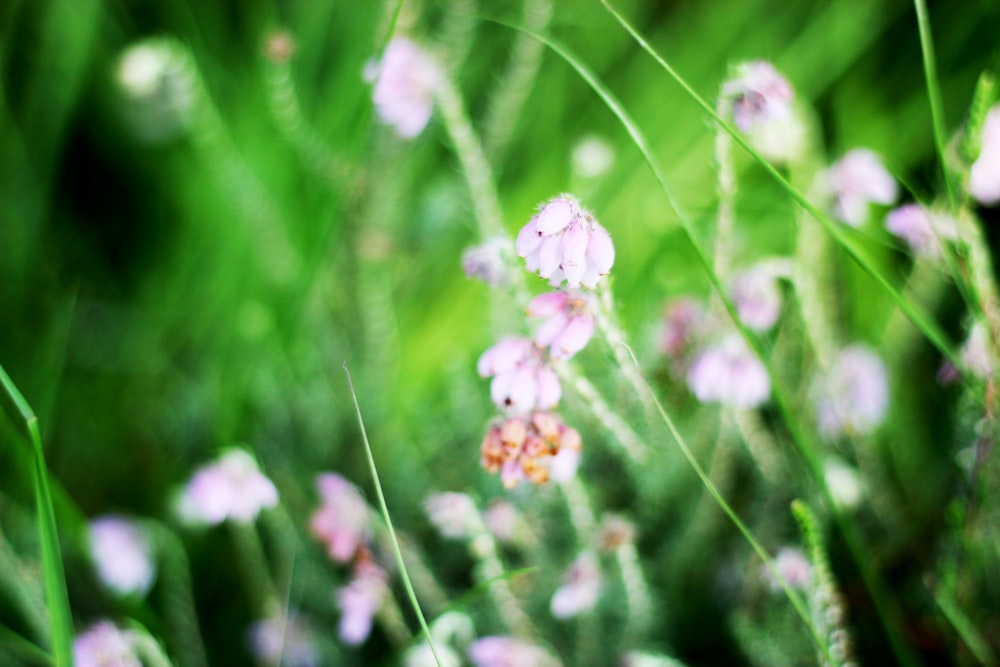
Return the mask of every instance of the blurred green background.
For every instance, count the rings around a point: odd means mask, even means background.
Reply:
[[[396,523],[444,551],[442,579],[461,591],[461,565],[431,535],[418,507],[429,490],[470,490],[485,500],[503,494],[498,481],[479,468],[478,444],[494,411],[474,361],[501,334],[521,331],[520,310],[461,273],[461,250],[479,240],[466,182],[437,118],[418,139],[406,143],[376,121],[362,72],[381,44],[391,7],[380,2],[6,0],[0,6],[0,361],[39,414],[64,537],[71,598],[80,618],[96,617],[114,606],[98,598],[79,546],[79,517],[112,511],[164,517],[175,488],[221,447],[244,442],[276,482],[291,516],[303,525],[314,504],[312,476],[333,469],[371,490],[341,363],[350,365]],[[906,0],[633,0],[617,5],[701,94],[713,99],[732,62],[771,59],[815,113],[830,160],[859,145],[875,149],[919,198],[933,197],[939,183],[914,10]],[[704,412],[664,373],[655,343],[664,300],[678,294],[708,295],[708,284],[653,178],[615,117],[566,63],[547,51],[504,151],[489,153],[508,231],[516,234],[540,200],[573,191],[614,235],[618,255],[613,278],[620,316],[641,358],[680,414],[682,430],[696,443],[703,436]],[[581,473],[603,505],[631,513],[640,525],[640,553],[664,609],[651,642],[693,664],[744,664],[750,659],[716,615],[730,600],[718,573],[738,539],[716,510],[700,509],[712,518],[693,530],[687,522],[703,503],[698,482],[673,451],[634,484],[597,423],[570,398],[564,414],[584,433],[586,454]],[[953,396],[932,384],[938,355],[925,344],[893,370],[895,424],[883,451],[897,458],[894,500],[908,508],[895,522],[868,526],[893,585],[913,588],[947,528],[941,509],[962,482],[952,459],[961,428]],[[710,122],[594,1],[556,0],[550,29],[605,80],[647,133],[675,191],[702,230],[713,217],[716,192]],[[447,63],[477,128],[485,127],[516,33],[501,22],[522,23],[520,3],[490,0],[406,1],[398,28],[430,47]],[[948,131],[961,126],[979,74],[999,64],[1000,4],[983,0],[931,6]],[[232,581],[221,545],[204,538],[190,547],[212,664],[240,664],[247,611],[216,597]],[[741,157],[738,207],[745,256],[791,251],[795,209],[760,169]],[[172,40],[191,99],[136,100],[121,90],[117,68],[124,49],[148,38]],[[32,560],[30,457],[8,422],[0,446],[0,529],[23,557]],[[844,338],[877,341],[887,300],[845,259],[840,266]],[[911,638],[931,664],[961,664],[920,594],[906,599]],[[861,663],[892,664],[885,645],[848,564],[846,595],[856,606]],[[600,180],[573,173],[572,147],[593,134],[613,147],[615,164]],[[758,481],[732,487],[734,502],[753,518],[784,510],[794,491],[760,489]],[[580,362],[626,413],[635,410],[626,390],[618,391],[606,346],[591,345]],[[869,247],[888,276],[901,281],[910,261],[873,225]],[[978,602],[993,638],[999,634],[996,578]],[[959,338],[958,303],[953,296],[936,315]],[[273,37],[282,29],[295,45],[291,58],[275,57]],[[796,540],[790,519],[764,536]],[[20,621],[0,604],[0,622],[17,629]],[[379,646],[366,648],[369,660],[389,655]]]

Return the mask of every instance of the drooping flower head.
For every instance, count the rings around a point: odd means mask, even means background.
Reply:
[[[865,435],[871,432],[883,421],[889,406],[889,391],[887,370],[880,357],[864,345],[854,344],[842,350],[827,373],[819,379],[816,393],[817,399],[817,414],[820,431],[830,439],[843,435]]]
[[[469,538],[481,523],[478,510],[473,500],[467,494],[454,492],[430,494],[424,503],[424,507],[431,522],[443,536],[451,538]]]
[[[141,667],[141,662],[136,653],[136,637],[132,631],[123,631],[109,621],[101,621],[91,626],[84,632],[76,636],[73,645],[73,660],[76,667]]]
[[[772,328],[780,316],[782,304],[782,296],[778,278],[790,270],[786,267],[789,262],[781,260],[766,260],[755,265],[737,275],[731,284],[730,291],[741,321],[749,328],[756,331],[765,332]]]
[[[278,493],[273,483],[261,473],[254,458],[244,450],[232,449],[223,453],[216,462],[203,467],[194,475],[182,493],[179,509],[181,517],[194,523],[218,524],[228,519],[241,523],[252,523],[262,509],[273,507],[278,503]]]
[[[955,223],[951,218],[937,212],[931,211],[916,203],[910,203],[893,209],[886,217],[886,227],[888,231],[904,240],[915,254],[934,260],[942,255],[941,240],[954,240],[957,235]]]
[[[326,545],[330,558],[335,561],[343,563],[352,559],[359,547],[367,545],[371,537],[371,528],[369,507],[356,487],[337,473],[323,473],[316,478],[316,486],[321,498],[322,504],[313,514],[310,521],[310,529],[313,536]]]
[[[477,369],[480,377],[492,377],[491,388],[491,398],[498,407],[513,414],[522,414],[537,409],[550,409],[557,405],[561,396],[561,387],[554,371],[543,358],[541,350],[528,338],[509,338],[501,341],[486,351],[478,360]]]
[[[550,281],[553,286],[560,286],[564,280],[572,288],[586,287],[594,290],[600,276],[608,274],[614,262],[615,254],[610,235],[597,221],[591,213],[581,208],[578,201],[570,195],[563,194],[544,204],[537,215],[522,228],[517,237],[516,246],[518,255],[525,258],[527,269]]]
[[[748,133],[757,127],[773,120],[786,120],[791,114],[791,105],[794,95],[792,87],[770,62],[764,61],[749,61],[735,66],[732,78],[723,85],[722,94],[732,100],[733,123],[742,131]]]
[[[393,127],[400,138],[411,139],[420,134],[429,122],[433,109],[435,92],[443,81],[443,73],[431,55],[411,41],[403,37],[394,37],[386,47],[381,63],[366,68],[366,79],[373,83],[373,102],[380,120]]]
[[[985,205],[991,206],[1000,201],[1000,103],[990,109],[985,119],[982,132],[980,154],[971,167],[969,182],[969,192],[976,200]]]
[[[874,152],[868,149],[853,149],[847,153],[826,172],[826,184],[834,199],[833,211],[836,217],[855,228],[867,221],[870,203],[889,205],[897,200],[898,188],[896,181],[884,166],[880,157]]]
[[[476,667],[558,667],[559,661],[542,648],[512,637],[496,636],[488,636],[476,640],[470,647],[468,651],[469,658]]]
[[[549,481],[564,481],[575,474],[582,448],[582,441],[578,431],[565,425],[555,414],[537,411],[529,417],[514,416],[488,430],[481,447],[481,463],[486,470],[492,473],[500,473],[502,482],[506,488],[512,488],[524,480],[539,484]]]
[[[152,585],[156,574],[156,567],[152,553],[152,547],[149,537],[139,524],[127,518],[107,515],[91,520],[89,528],[90,552],[95,564],[98,576],[104,585],[119,595],[145,595]]]
[[[493,502],[483,513],[483,520],[487,528],[499,542],[515,545],[526,545],[532,542],[533,538],[528,523],[511,501],[501,499]]]
[[[704,349],[690,366],[687,376],[687,384],[698,400],[704,403],[716,402],[733,408],[746,409],[755,407],[765,402],[770,394],[770,381],[764,366],[738,335],[731,335],[718,344]]]
[[[595,555],[590,552],[584,552],[575,559],[565,574],[562,586],[556,591],[551,600],[550,609],[553,616],[560,619],[569,618],[591,610],[597,602],[602,586],[602,578],[599,564]]]
[[[349,645],[360,645],[369,636],[374,618],[389,593],[388,586],[388,574],[368,557],[361,557],[356,561],[352,580],[344,587],[338,590],[335,595],[336,601],[341,611],[338,633],[342,640]]]
[[[287,617],[283,612],[255,622],[249,628],[247,638],[251,653],[258,664],[266,666],[281,665],[289,667],[315,667],[320,664],[320,656],[313,633],[301,618],[293,615]]]
[[[536,296],[529,304],[527,311],[529,317],[545,318],[535,334],[535,343],[542,347],[548,347],[552,358],[557,359],[569,359],[586,346],[592,336],[595,325],[595,320],[591,310],[591,297],[583,292],[554,291]]]

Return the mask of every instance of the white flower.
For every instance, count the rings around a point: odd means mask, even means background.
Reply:
[[[584,552],[573,562],[564,577],[563,585],[556,591],[551,600],[550,609],[553,616],[560,619],[569,618],[591,610],[597,602],[602,586],[602,576],[597,558],[591,552]]]
[[[701,352],[688,370],[687,379],[688,386],[699,400],[704,403],[717,402],[730,407],[741,409],[753,408],[765,402],[770,394],[770,382],[766,369],[738,335],[731,335],[720,344],[707,348]]]
[[[156,574],[156,567],[152,557],[151,543],[147,534],[136,522],[117,516],[103,516],[92,520],[89,527],[90,549],[100,580],[111,590],[121,595],[145,595],[152,585]]]
[[[834,198],[834,215],[848,224],[857,228],[868,219],[869,205],[873,203],[889,205],[896,201],[898,194],[897,182],[884,166],[879,155],[868,149],[853,149],[846,154],[826,172],[826,184]]]
[[[873,431],[883,420],[888,410],[889,398],[888,373],[882,360],[871,350],[864,345],[854,344],[842,350],[827,373],[818,380],[817,393],[817,412],[820,430],[826,437],[833,438],[842,434],[855,435],[865,435]]]

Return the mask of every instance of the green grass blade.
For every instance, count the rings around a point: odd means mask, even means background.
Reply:
[[[380,511],[386,523],[391,540],[397,564],[407,595],[421,626],[422,631],[434,657],[438,667],[442,667],[442,662],[409,577],[384,496],[371,447],[368,439],[359,404],[346,360],[343,367],[348,383],[355,409],[370,470],[379,504]]]
[[[39,538],[41,550],[44,585],[49,609],[52,650],[56,667],[71,667],[73,632],[72,620],[52,501],[48,483],[48,474],[41,442],[38,420],[30,406],[4,369],[0,365],[0,384],[8,397],[14,404],[24,422],[35,457],[35,489]]]

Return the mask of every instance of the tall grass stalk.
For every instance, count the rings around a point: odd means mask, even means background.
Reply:
[[[7,397],[14,405],[25,426],[34,455],[34,482],[37,518],[37,527],[41,549],[44,588],[49,609],[49,629],[55,667],[72,667],[73,626],[55,516],[48,481],[48,471],[46,466],[37,417],[29,404],[1,365],[0,367],[0,382]]]
[[[413,588],[392,522],[383,492],[374,458],[365,427],[360,407],[347,362],[345,360],[343,367],[346,376],[353,402],[370,470],[379,504],[380,511],[388,529],[397,565],[409,600],[419,621],[425,640],[427,641],[438,667],[443,667],[437,648],[428,626]]]

